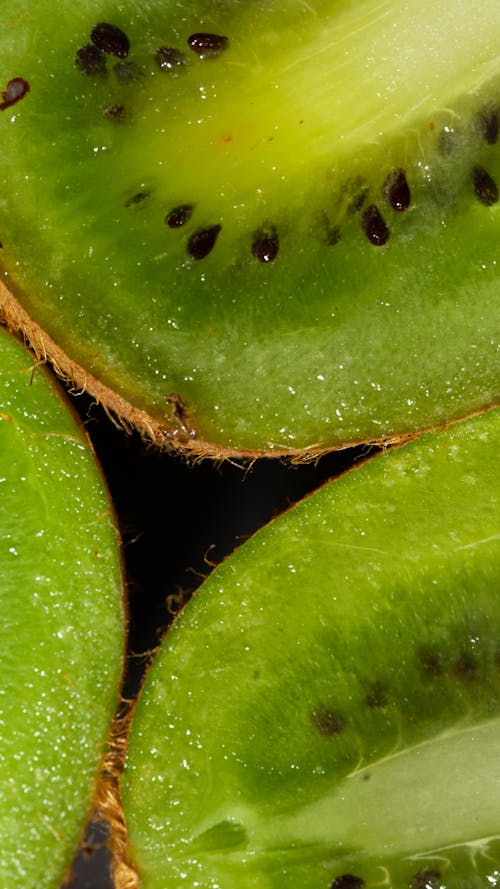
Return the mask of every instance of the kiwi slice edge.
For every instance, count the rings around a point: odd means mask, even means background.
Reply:
[[[124,610],[121,565],[116,526],[108,494],[87,438],[52,374],[33,364],[33,356],[6,331],[0,328],[1,346],[0,375],[2,394],[0,417],[1,539],[1,589],[2,656],[0,783],[2,853],[0,857],[0,883],[18,889],[40,884],[57,889],[76,852],[85,819],[89,816],[118,697],[124,657]]]
[[[129,743],[122,793],[132,846],[144,889],[181,886],[186,875],[202,887],[239,885],[277,889],[291,885],[339,889],[348,873],[371,888],[392,872],[392,889],[429,884],[454,888],[493,886],[500,873],[499,804],[491,774],[499,717],[496,570],[498,562],[498,487],[495,460],[499,413],[495,411],[433,435],[371,460],[324,488],[259,533],[211,576],[174,626],[148,676],[136,710]]]
[[[370,390],[369,399],[374,407],[373,418],[376,425],[368,424],[362,431],[352,428],[343,433],[343,428],[346,428],[341,384],[344,372],[335,372],[332,386],[332,374],[329,377],[322,372],[325,369],[318,366],[318,372],[314,373],[314,362],[316,361],[314,350],[319,342],[313,338],[301,359],[303,369],[306,368],[306,377],[298,390],[294,385],[294,376],[291,374],[288,388],[283,385],[284,377],[278,374],[274,390],[283,390],[283,397],[286,397],[281,417],[289,416],[282,428],[288,424],[288,430],[290,431],[294,423],[298,422],[297,430],[302,422],[306,422],[306,417],[311,409],[311,400],[306,391],[314,376],[314,386],[307,391],[311,394],[314,393],[314,403],[322,406],[317,408],[322,417],[321,424],[312,424],[302,435],[302,441],[299,441],[300,435],[294,436],[293,432],[278,434],[277,428],[271,435],[269,423],[273,411],[273,401],[264,388],[265,397],[260,399],[268,403],[264,406],[260,404],[257,406],[254,402],[259,401],[261,382],[247,390],[246,384],[240,386],[237,381],[242,378],[255,376],[257,381],[259,375],[268,377],[272,386],[273,374],[266,363],[270,356],[270,348],[272,348],[272,338],[259,358],[259,337],[263,334],[255,327],[257,350],[255,353],[249,353],[245,358],[245,349],[236,346],[227,370],[231,370],[231,361],[234,360],[234,377],[235,385],[232,384],[230,401],[234,399],[235,406],[234,412],[238,415],[237,426],[243,431],[228,432],[228,437],[224,440],[212,424],[214,418],[208,420],[205,410],[205,418],[202,416],[204,412],[197,403],[192,382],[187,383],[187,389],[184,393],[181,386],[175,384],[180,381],[179,373],[173,368],[167,372],[167,382],[159,388],[152,401],[155,402],[154,411],[149,403],[149,407],[141,396],[138,396],[137,379],[130,383],[131,388],[127,392],[132,392],[134,397],[128,398],[123,394],[124,390],[120,388],[120,376],[128,370],[122,366],[116,367],[111,377],[108,376],[108,383],[102,388],[103,377],[100,372],[100,368],[96,367],[96,376],[92,370],[92,353],[95,350],[91,331],[93,320],[82,337],[88,341],[84,343],[84,351],[82,352],[82,344],[79,346],[79,353],[74,348],[74,343],[66,350],[71,357],[71,360],[64,357],[60,352],[56,353],[51,338],[37,332],[41,348],[39,350],[53,356],[59,367],[74,379],[76,387],[84,386],[91,389],[96,396],[102,399],[110,410],[122,416],[125,423],[131,422],[132,425],[140,425],[145,435],[152,436],[156,441],[179,446],[188,452],[201,455],[222,456],[237,453],[251,456],[267,451],[275,454],[287,453],[297,453],[300,457],[307,458],[307,454],[322,451],[333,447],[347,446],[349,443],[370,440],[375,441],[399,440],[424,428],[440,425],[450,419],[454,419],[489,405],[494,402],[498,394],[495,388],[495,365],[493,355],[486,352],[481,360],[475,362],[476,370],[471,375],[469,367],[459,368],[463,356],[472,354],[471,349],[487,350],[487,342],[494,342],[494,331],[492,327],[494,323],[494,315],[490,313],[490,326],[486,323],[488,319],[488,307],[492,298],[491,289],[495,282],[489,278],[493,272],[489,268],[478,277],[483,283],[486,278],[490,281],[483,310],[484,318],[479,331],[477,330],[475,335],[478,342],[468,340],[469,333],[466,334],[463,346],[457,346],[456,364],[439,367],[440,343],[442,342],[443,334],[432,326],[445,323],[447,313],[452,317],[453,311],[448,313],[449,306],[453,300],[453,288],[458,287],[462,272],[458,268],[448,286],[449,293],[440,292],[434,301],[441,306],[434,316],[432,322],[429,324],[430,335],[428,339],[431,341],[430,351],[419,348],[425,346],[425,337],[415,345],[415,354],[398,355],[398,365],[394,364],[393,378],[399,377],[401,369],[404,371],[405,363],[415,366],[419,365],[419,371],[425,366],[428,372],[434,361],[436,362],[435,370],[429,371],[443,379],[443,395],[446,384],[448,389],[453,390],[452,403],[440,404],[437,413],[432,410],[426,414],[429,393],[425,394],[425,382],[421,385],[419,415],[414,422],[407,423],[408,417],[418,409],[415,407],[415,391],[409,386],[402,400],[400,391],[398,396],[400,406],[404,405],[407,415],[402,428],[389,421],[385,428],[377,432],[377,425],[386,423],[387,402],[383,399],[393,400],[389,395],[378,395],[386,388],[385,382],[378,380],[375,372],[371,381],[366,381]],[[424,119],[427,130],[431,124],[437,129],[443,124],[443,132],[429,133],[429,146],[425,144],[422,149],[422,158],[429,161],[428,155],[432,155],[434,167],[430,164],[432,177],[421,160],[415,145],[423,138],[422,122],[416,123],[421,127],[416,139],[407,133],[399,140],[399,147],[395,150],[394,158],[390,157],[391,163],[387,162],[387,170],[376,174],[385,181],[380,183],[380,188],[384,185],[389,192],[389,203],[387,199],[387,194],[375,193],[379,186],[373,185],[371,193],[363,198],[363,187],[355,183],[362,180],[363,167],[362,156],[358,164],[359,170],[348,169],[344,174],[345,181],[348,184],[347,191],[342,191],[343,186],[334,194],[330,212],[335,216],[335,201],[340,201],[342,218],[346,218],[346,231],[343,233],[342,241],[334,246],[333,252],[329,253],[328,250],[323,255],[333,256],[338,248],[345,249],[345,255],[349,257],[349,265],[363,265],[361,258],[366,258],[369,267],[375,269],[386,264],[383,259],[373,257],[382,256],[385,250],[388,255],[394,243],[398,241],[398,250],[406,239],[410,243],[414,239],[419,239],[416,229],[413,235],[413,222],[418,212],[418,202],[421,198],[415,199],[415,205],[406,208],[402,213],[395,208],[397,205],[404,206],[404,200],[401,198],[401,182],[398,191],[398,179],[393,179],[387,184],[387,176],[392,171],[402,170],[403,158],[405,157],[404,142],[406,138],[409,144],[407,151],[415,157],[415,176],[418,170],[422,179],[420,186],[416,181],[410,182],[415,195],[419,194],[419,189],[424,187],[425,184],[433,197],[431,199],[436,201],[437,207],[436,226],[439,222],[439,202],[443,202],[442,212],[449,211],[451,214],[444,228],[452,229],[454,208],[457,198],[456,188],[468,188],[469,196],[465,202],[471,211],[471,218],[473,219],[474,237],[480,243],[484,240],[485,245],[490,244],[491,234],[484,233],[495,217],[495,206],[486,207],[477,196],[474,196],[474,188],[469,180],[471,157],[476,154],[482,163],[486,164],[495,176],[497,160],[494,159],[498,156],[493,138],[496,109],[491,97],[495,95],[495,70],[491,62],[488,62],[488,40],[485,38],[485,32],[487,31],[484,20],[487,21],[494,36],[496,26],[496,12],[494,5],[489,5],[484,11],[483,19],[477,26],[477,34],[475,30],[472,41],[471,52],[477,52],[473,65],[468,56],[467,67],[472,73],[472,81],[469,82],[461,69],[457,89],[472,92],[473,100],[467,110],[467,101],[461,113],[465,114],[468,111],[468,118],[465,124],[453,125],[458,113],[456,109],[440,118],[441,124],[432,113],[432,107],[426,109]],[[240,46],[238,42],[244,40],[245,31],[234,31],[234,39],[230,38],[228,48],[211,58],[199,59],[195,53],[189,57],[186,71],[174,81],[169,82],[175,84],[175,89],[180,89],[179,96],[183,95],[183,90],[188,92],[193,89],[193,77],[200,77],[203,84],[206,72],[210,76],[218,77],[219,66],[227,66],[229,70],[235,71],[235,55],[231,56],[233,44]],[[373,212],[371,224],[370,217],[362,217],[363,200],[376,200],[380,207],[383,207],[386,217],[394,220],[394,227],[401,225],[403,234],[392,237],[387,245],[375,246],[368,239],[366,232],[363,234],[362,228],[370,224],[373,226],[376,222],[374,222]],[[83,97],[84,95],[91,106],[100,90],[111,92],[114,90],[117,76],[109,70],[109,76],[104,85],[87,77],[75,68],[73,55],[71,55],[71,74],[67,73],[72,79],[68,82],[70,91],[78,84]],[[140,220],[146,218],[148,200],[151,198],[147,190],[147,185],[124,197],[120,213],[131,212],[123,218],[130,219],[131,231],[137,235],[142,232]],[[473,313],[470,305],[470,292],[467,290],[457,296],[455,301],[461,306],[460,313],[453,320],[452,330],[448,330],[448,335],[453,338],[455,332],[462,327],[467,331],[467,323],[473,331],[475,323],[481,318],[478,298]],[[30,92],[12,108],[16,118],[15,126],[9,128],[9,137],[18,126],[22,135],[23,129],[21,128],[27,124],[29,104],[36,101],[35,81],[31,81]],[[310,76],[309,69],[305,66],[305,74],[303,73],[305,62],[303,60],[307,55],[307,40],[311,35],[313,17],[300,19],[301,4],[291,4],[292,15],[299,16],[299,20],[306,25],[305,30],[308,33],[298,47],[297,59],[302,59],[302,68],[299,65],[297,71],[301,71],[307,84]],[[449,266],[455,262],[455,265],[460,252],[470,253],[468,243],[462,244],[458,237],[460,231],[463,242],[463,226],[457,224],[457,231],[453,237],[450,236],[450,242],[443,241],[443,250],[450,255],[455,254],[455,260],[447,260],[446,268],[450,274],[453,271]],[[408,29],[403,27],[405,17],[408,18],[412,8],[402,7],[397,20],[397,26],[400,28],[400,43],[404,61],[415,63],[415,51],[410,48],[408,51],[405,41],[407,41]],[[281,262],[283,256],[281,251],[276,261],[263,263],[254,257],[258,267],[250,267],[244,273],[254,276],[265,272],[266,275],[272,275],[266,287],[268,291],[271,286],[274,290],[276,275],[275,268],[278,268],[278,260]],[[51,318],[45,313],[45,317],[37,319],[42,321],[42,326],[48,330],[60,331],[69,325],[62,314],[60,318],[54,318],[52,309]],[[137,23],[134,20],[128,30],[139,44],[141,39],[150,40],[147,52],[150,53],[153,37],[157,40],[149,20],[146,19],[146,38],[141,37],[137,30]],[[290,341],[280,327],[282,312],[274,310],[274,317],[279,322],[274,342],[279,343],[280,335],[283,334],[283,356],[286,364],[287,345]],[[322,34],[322,25],[326,34],[330,26],[325,4],[319,4],[316,17],[320,22],[318,33]],[[118,85],[116,88],[122,91],[130,89],[130,95],[141,98],[142,83],[144,79],[137,84]],[[373,19],[378,9],[377,3],[363,3],[358,5],[361,13],[366,13],[368,21],[371,15]],[[286,306],[286,311],[296,312],[288,297],[285,301],[285,290],[276,289],[276,300]],[[431,66],[429,78],[437,76],[446,67],[446,58],[439,59],[435,69]],[[285,29],[286,40],[289,44],[287,51],[295,51],[291,39],[295,35],[295,42],[297,42],[297,31],[293,28]],[[453,17],[449,10],[446,11],[446,4],[438,4],[434,14],[438,17],[444,16],[446,20]],[[212,261],[212,254],[197,263],[194,261],[194,277],[201,275],[203,278],[202,263]],[[213,266],[203,266],[207,269],[206,273],[214,282],[213,294],[217,293],[217,271],[211,271]],[[301,241],[306,228],[310,238],[311,220],[309,218],[304,223],[304,232],[299,223],[299,234],[296,236]],[[288,147],[284,155],[282,147],[280,157],[283,157],[283,163],[290,165],[290,157],[294,154],[293,148]],[[328,419],[328,427],[337,426],[334,439],[329,439],[325,434],[326,431],[325,420]],[[256,362],[255,369],[257,373],[252,374],[251,363],[241,377],[240,357],[242,366],[250,360]],[[377,308],[377,331],[375,340],[380,334],[378,325],[381,323],[385,311],[381,306]],[[468,269],[476,268],[480,254],[471,255],[468,258]],[[92,19],[92,10],[89,9],[89,34],[98,14],[99,4],[95,4],[96,10]],[[480,390],[471,397],[471,386],[473,385],[471,380],[481,378]],[[91,119],[90,112],[84,102],[82,103],[84,119],[88,125]],[[304,278],[304,272],[297,274],[297,268],[293,273],[295,276],[295,290]],[[457,181],[461,184],[453,186],[450,169],[455,170],[458,153],[458,164],[456,170]],[[216,311],[220,314],[218,297],[214,299],[214,310],[210,309],[210,316],[215,318]],[[383,141],[380,148],[374,152],[378,163],[385,150],[385,143]],[[276,362],[281,366],[283,364],[279,355],[272,359],[272,368],[278,372],[279,368]],[[452,60],[455,54],[460,59],[455,40],[453,43],[453,35],[449,38],[452,46]],[[389,352],[386,359],[379,367],[389,365],[394,362],[394,355]],[[320,393],[327,388],[332,393],[328,395],[329,408],[325,407],[324,396]],[[212,365],[220,363],[220,353],[217,350],[213,353]],[[372,357],[367,353],[362,362],[366,366],[372,367]],[[108,53],[107,62],[108,68],[113,64],[123,64],[122,62],[115,62],[115,58]],[[269,319],[273,312],[272,301],[265,307],[266,315]],[[147,358],[158,371],[158,360],[150,354]],[[368,329],[375,316],[367,314],[365,327]],[[262,427],[259,418],[260,413],[267,412],[267,419]],[[167,11],[165,12],[164,27],[172,27]],[[158,81],[164,72],[156,70],[153,77],[154,82]],[[16,311],[12,306],[6,308],[6,313],[12,318]],[[72,363],[74,358],[88,369],[82,370]],[[61,205],[61,215],[65,217],[70,209],[68,204],[68,212],[64,204]],[[216,392],[222,392],[222,382],[216,379]],[[97,136],[105,124],[96,124],[95,135]],[[181,340],[174,332],[171,347]],[[403,125],[411,128],[412,123],[408,115]],[[18,285],[19,296],[26,290],[26,285]],[[219,12],[222,20],[222,11],[227,12],[229,7],[221,5]],[[108,386],[110,382],[117,391],[115,395],[112,395]],[[220,305],[227,315],[227,299]],[[111,138],[118,141],[122,138],[120,131]],[[245,306],[240,314],[245,321],[247,310]],[[350,362],[354,361],[356,356],[352,353],[347,353]],[[299,400],[288,389],[299,391]],[[364,106],[357,112],[362,118],[365,111]],[[221,90],[224,92],[224,74],[221,77]],[[182,26],[188,32],[191,26],[190,22]],[[268,242],[272,242],[272,231],[268,231]],[[454,379],[448,379],[447,374],[453,370]],[[384,34],[375,27],[373,35]],[[422,66],[424,73],[428,64],[427,58]],[[296,354],[294,350],[290,354],[290,364]],[[438,50],[442,49],[441,44],[433,50],[439,56]],[[229,341],[227,332],[223,334],[223,340]],[[4,253],[9,253],[7,238]],[[142,45],[137,49],[138,54],[144,51]],[[330,294],[325,306],[333,301]],[[153,141],[158,139],[158,133],[153,133]],[[263,299],[264,291],[258,296],[258,301]],[[269,42],[272,38],[272,28],[270,29],[271,35],[266,37]],[[406,264],[405,256],[400,259],[400,263]],[[120,19],[119,23],[125,27],[127,23]],[[489,247],[484,248],[485,256],[488,255]],[[188,220],[188,224],[195,225],[195,220]],[[302,398],[302,407],[295,407]],[[316,112],[314,102],[311,102],[313,112]],[[220,238],[216,245],[220,253]],[[351,203],[361,202],[359,208]],[[335,340],[333,340],[330,349],[335,348]],[[40,237],[43,243],[45,236],[42,232]],[[158,67],[156,60],[149,63]],[[384,337],[380,340],[379,347],[384,343]],[[315,437],[310,436],[315,426]],[[151,9],[148,8],[148,15],[152,18]],[[342,32],[340,32],[340,45],[342,46]],[[343,260],[338,269],[344,269]],[[401,264],[395,266],[401,273]],[[245,420],[244,411],[250,411]],[[179,44],[182,41],[180,36],[176,38]],[[452,145],[449,151],[446,140]],[[390,337],[385,338],[388,345],[390,343]],[[189,56],[189,48],[183,50]],[[245,81],[238,82],[244,88]],[[369,121],[369,109],[365,115]],[[6,114],[2,115],[2,121],[6,120]],[[430,301],[426,303],[426,309],[431,305]],[[362,189],[358,195],[355,188]],[[268,199],[269,206],[272,205],[272,199]],[[259,361],[263,361],[262,368],[259,367]],[[65,146],[61,145],[60,151],[65,150]],[[423,256],[417,265],[424,262]],[[230,379],[226,370],[225,379]],[[196,432],[196,438],[192,438],[192,433]],[[162,95],[163,85],[158,95]],[[317,255],[316,248],[311,252]],[[425,282],[422,282],[422,288],[425,289]],[[31,307],[29,298],[26,304]],[[109,350],[110,344],[106,344],[106,349]],[[243,62],[241,70],[246,69]],[[334,169],[336,160],[331,164]],[[130,51],[130,60],[134,51]],[[409,178],[408,168],[405,174]],[[291,243],[297,245],[297,239]],[[325,245],[321,245],[321,250],[325,249]],[[303,261],[307,264],[307,255]],[[318,286],[321,289],[321,277]],[[20,323],[27,325],[24,319]],[[416,67],[419,74],[423,72]],[[308,378],[307,386],[305,386],[305,380]],[[147,408],[143,411],[141,404]],[[287,262],[294,266],[290,259]],[[360,308],[360,319],[363,317]],[[40,336],[43,336],[43,341],[40,342]],[[256,3],[255,10],[260,7]],[[97,163],[101,162],[101,158],[97,159]],[[471,319],[466,320],[469,313]],[[228,315],[228,323],[232,324]],[[231,18],[229,24],[234,24]],[[82,42],[84,36],[82,27]],[[416,305],[412,311],[417,311]],[[318,76],[314,75],[317,83]],[[487,333],[493,334],[488,338]],[[469,288],[471,286],[470,281],[467,286]],[[298,315],[297,320],[302,323]],[[350,398],[352,405],[352,391]],[[248,426],[248,419],[252,429]],[[41,85],[37,86],[40,92]],[[48,120],[51,120],[49,111]],[[271,10],[276,15],[276,10]],[[148,32],[148,26],[152,29]],[[444,93],[442,97],[444,105]],[[443,133],[447,137],[443,139]],[[376,206],[370,203],[368,206]],[[99,325],[99,317],[96,318]],[[195,348],[197,341],[195,336]],[[336,388],[339,382],[340,388]],[[131,407],[131,401],[135,406]],[[151,416],[151,412],[157,416]],[[246,432],[243,427],[246,424]],[[455,158],[450,161],[449,157]],[[305,193],[300,191],[301,196]],[[175,29],[171,32],[173,36]],[[26,240],[31,243],[30,238]],[[190,393],[192,389],[193,398]],[[41,35],[44,36],[41,28]],[[432,55],[429,48],[429,55]],[[290,64],[293,70],[293,63]],[[45,98],[49,93],[44,94]],[[482,159],[483,155],[487,160]],[[225,234],[225,227],[222,234]],[[137,318],[137,311],[134,310]],[[277,57],[280,58],[279,51]],[[37,76],[41,73],[37,71]],[[352,377],[355,378],[354,371]],[[304,391],[300,394],[300,389]],[[429,397],[433,401],[433,396]],[[428,82],[433,83],[432,79]],[[266,175],[269,176],[269,170]],[[17,316],[19,322],[19,313]],[[130,320],[127,323],[130,326]]]

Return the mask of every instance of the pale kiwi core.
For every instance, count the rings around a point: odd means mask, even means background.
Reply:
[[[303,199],[313,176],[319,175],[334,188],[341,184],[347,170],[363,145],[369,165],[401,131],[410,149],[438,114],[448,113],[450,128],[456,120],[453,109],[466,93],[474,95],[489,81],[496,68],[490,62],[497,33],[488,14],[481,15],[482,25],[474,35],[476,55],[472,71],[470,43],[464,39],[460,4],[435,3],[431,19],[425,5],[399,4],[396,21],[393,4],[388,2],[358,4],[337,16],[335,23],[312,13],[298,31],[295,24],[276,33],[267,42],[261,35],[253,42],[252,8],[242,15],[243,21],[231,47],[231,78],[217,79],[217,67],[210,58],[189,104],[176,109],[176,115],[158,128],[158,106],[148,108],[149,151],[160,167],[166,154],[175,169],[178,191],[215,205],[222,216],[232,214],[261,202],[285,202]],[[196,167],[192,158],[203,159]],[[493,16],[500,19],[496,6]]]

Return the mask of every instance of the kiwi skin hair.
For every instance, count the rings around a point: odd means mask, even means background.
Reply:
[[[361,0],[356,3],[266,3],[202,2],[184,9],[173,3],[79,4],[41,2],[26,17],[23,3],[16,0],[9,7],[9,27],[1,35],[3,94],[1,121],[2,197],[0,216],[3,314],[10,325],[23,328],[40,356],[49,356],[62,374],[100,399],[113,414],[159,444],[202,456],[289,454],[299,459],[357,442],[396,442],[489,407],[498,400],[498,192],[500,157],[498,142],[498,4],[489,0],[478,11],[470,2],[402,3]],[[56,35],[52,24],[56,12],[62,24]]]

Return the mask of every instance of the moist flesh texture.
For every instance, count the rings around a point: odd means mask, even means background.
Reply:
[[[45,2],[27,9],[20,2],[9,5],[9,24],[0,37],[5,107],[0,117],[2,194],[0,226],[4,280],[36,320],[85,369],[165,426],[176,426],[180,438],[211,442],[215,449],[282,450],[328,447],[416,431],[484,407],[498,398],[498,268],[500,152],[498,137],[500,10],[493,0],[478,8],[470,2],[380,2],[253,3],[202,2],[189,6],[167,3]]]
[[[498,560],[499,555],[497,454],[500,431],[500,414],[494,411],[376,458],[328,485],[264,529],[214,572],[174,625],[148,675],[134,716],[121,792],[130,836],[130,857],[137,867],[143,889],[174,889],[188,884],[210,889],[290,889],[358,889],[383,885],[396,889],[486,889],[500,880],[500,803],[497,778],[500,720]]]

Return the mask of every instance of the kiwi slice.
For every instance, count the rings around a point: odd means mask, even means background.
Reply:
[[[123,650],[123,615],[119,548],[109,500],[86,437],[44,369],[33,369],[33,356],[0,328],[0,629],[1,645],[0,722],[0,885],[12,889],[58,889],[75,853],[96,789],[96,777],[117,702]]]
[[[500,600],[498,595],[500,411],[493,411],[374,458],[329,484],[256,534],[214,572],[174,624],[146,678],[132,724],[121,792],[130,840],[129,856],[138,871],[142,889],[175,889],[189,885],[205,889],[376,889],[485,889],[500,882],[500,796],[497,776],[500,751]]]
[[[0,232],[3,281],[46,335],[37,330],[4,292],[4,310],[63,371],[158,440],[173,440],[202,453],[316,450],[405,435],[480,410],[498,399],[498,271],[500,151],[498,140],[500,105],[500,8],[497,0],[485,0],[479,13],[472,0],[357,0],[288,0],[284,3],[199,0],[195,3],[94,0],[42,0],[31,8],[12,0],[0,39],[0,110]]]

